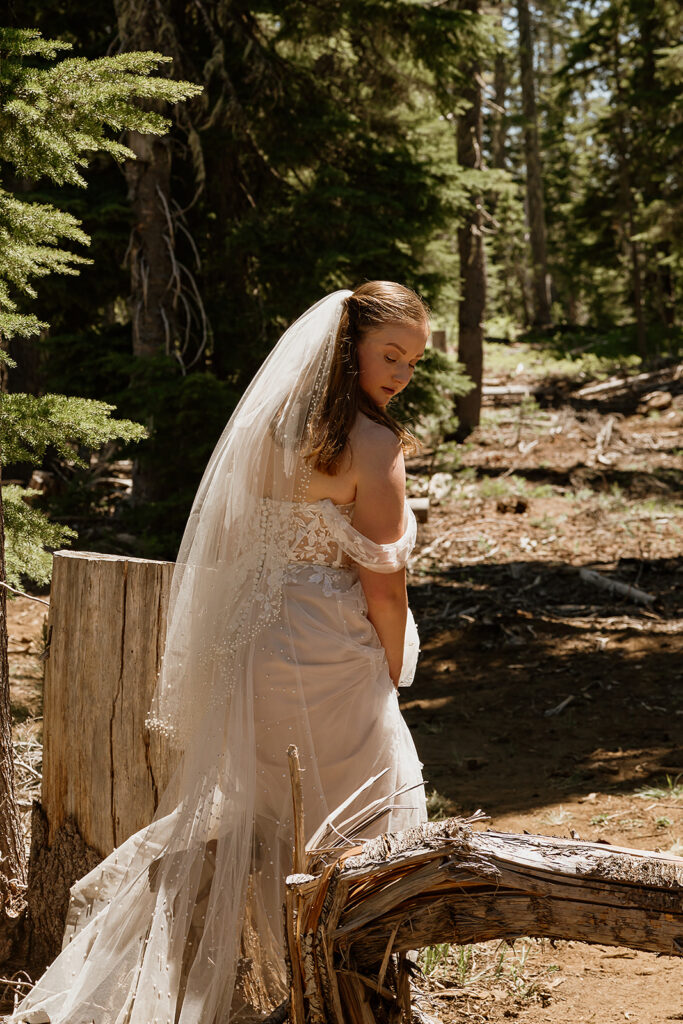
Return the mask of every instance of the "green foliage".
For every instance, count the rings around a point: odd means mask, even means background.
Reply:
[[[37,180],[45,176],[58,184],[86,185],[81,172],[95,153],[106,153],[118,160],[135,157],[131,150],[108,133],[128,129],[163,135],[171,123],[158,112],[143,108],[135,100],[178,102],[201,91],[201,86],[148,76],[171,58],[155,53],[128,53],[91,60],[80,57],[61,60],[57,64],[44,66],[62,50],[71,49],[70,42],[43,40],[37,30],[0,28],[0,159],[22,177]],[[0,188],[0,332],[6,339],[16,335],[27,337],[46,327],[46,323],[31,315],[19,316],[12,289],[34,298],[36,293],[29,280],[52,273],[75,274],[87,259],[57,246],[61,239],[87,245],[90,239],[74,216],[51,205],[23,201]]]
[[[87,467],[84,449],[98,448],[111,439],[138,440],[147,435],[142,425],[125,420],[109,419],[114,407],[98,401],[60,395],[4,394],[0,403],[0,449],[6,462],[40,463],[49,446],[72,466]],[[49,551],[67,542],[77,534],[67,526],[52,522],[44,512],[26,502],[41,492],[16,485],[2,487],[6,536],[6,576],[11,585],[17,586],[21,575],[39,584],[46,584],[50,578],[52,560]]]
[[[59,185],[86,186],[81,171],[98,152],[120,161],[135,155],[114,136],[124,129],[160,134],[168,130],[169,121],[149,106],[151,101],[177,102],[201,91],[200,86],[149,77],[168,57],[153,53],[130,53],[90,60],[80,56],[52,63],[60,51],[72,48],[69,42],[44,40],[37,30],[0,28],[0,168],[9,168],[24,180],[48,178]],[[53,274],[75,275],[89,260],[60,246],[63,241],[87,245],[90,238],[74,215],[50,203],[31,201],[0,188],[0,339],[31,336],[48,327],[45,319],[19,310],[20,297],[37,297],[32,281]],[[136,422],[110,420],[114,405],[88,398],[49,394],[39,395],[3,394],[0,409],[0,454],[4,462],[40,463],[49,448],[73,466],[87,466],[84,449],[98,448],[108,440],[140,441],[148,432]],[[37,492],[14,485],[3,488],[6,523],[6,574],[15,584],[22,573],[39,584],[49,581],[51,559],[48,550],[76,535],[72,529],[51,523],[44,514],[27,503]],[[16,365],[0,344],[0,362]]]
[[[57,247],[60,238],[87,244],[89,239],[73,216],[52,206],[20,201],[0,188],[0,332],[6,339],[17,335],[28,337],[48,326],[34,316],[16,314],[17,304],[11,297],[10,287],[34,298],[37,293],[30,283],[31,278],[42,277],[51,273],[78,274],[78,266],[89,262],[86,258]]]
[[[101,402],[83,398],[49,394],[41,396],[22,394],[5,394],[0,405],[0,449],[6,462],[26,462],[40,464],[48,446],[52,446],[59,454],[76,465],[83,466],[87,464],[75,446],[82,445],[88,448],[97,448],[113,438],[136,441],[146,436],[146,429],[139,424],[124,420],[110,420],[110,414],[115,407]]]
[[[76,531],[67,526],[51,522],[46,515],[30,505],[29,500],[41,494],[37,490],[11,484],[2,487],[2,498],[4,511],[6,552],[5,577],[10,586],[19,587],[23,576],[40,585],[48,583],[51,577],[52,563],[51,551],[61,546],[77,536]]]
[[[584,318],[606,327],[635,319],[638,287],[641,293],[642,317],[648,325],[673,326],[675,297],[683,284],[680,240],[683,211],[680,114],[683,84],[675,75],[676,57],[666,44],[681,37],[683,13],[675,0],[609,0],[578,19],[578,29],[566,46],[566,63],[558,71],[550,99],[557,111],[565,110],[564,122],[555,124],[564,138],[563,180],[558,204],[557,262],[564,261],[565,295],[584,308]],[[637,260],[639,283],[633,277]],[[663,61],[657,55],[664,48]]]
[[[134,360],[132,384],[120,397],[121,407],[134,418],[144,420],[151,433],[150,441],[135,452],[138,465],[144,467],[151,463],[155,468],[159,499],[130,506],[121,510],[118,519],[121,528],[140,538],[137,552],[151,558],[175,559],[179,537],[182,533],[198,483],[214,446],[239,398],[239,393],[230,381],[222,381],[209,370],[180,376],[172,362],[161,357]]]
[[[107,130],[118,133],[125,129],[160,135],[168,131],[171,122],[159,113],[136,104],[134,100],[161,100],[174,104],[201,92],[201,86],[149,76],[171,58],[158,53],[124,53],[92,60],[76,56],[45,67],[42,62],[55,59],[59,51],[73,48],[69,42],[42,39],[38,30],[0,28],[0,59],[2,68],[0,118],[0,159],[14,166],[19,174],[31,178],[47,176],[58,184],[68,183],[85,186],[86,182],[79,169],[86,167],[93,153],[108,153],[120,161],[135,157],[130,149],[108,134]]]

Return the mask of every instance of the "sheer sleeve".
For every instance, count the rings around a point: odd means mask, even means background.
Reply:
[[[407,501],[404,508],[404,533],[395,543],[377,544],[355,529],[339,511],[331,500],[326,499],[324,503],[325,507],[325,521],[330,533],[342,549],[358,564],[377,573],[393,573],[404,567],[414,546],[416,537],[416,522],[414,514]]]

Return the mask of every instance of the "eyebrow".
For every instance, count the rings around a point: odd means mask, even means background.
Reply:
[[[402,354],[406,355],[406,350],[396,343],[394,342],[387,342],[386,344],[399,350]],[[424,351],[414,358],[418,359],[421,358],[424,353]]]

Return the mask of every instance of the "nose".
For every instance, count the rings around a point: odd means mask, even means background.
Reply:
[[[410,378],[410,371],[404,367],[399,366],[394,369],[392,374],[393,380],[402,385],[406,384]]]

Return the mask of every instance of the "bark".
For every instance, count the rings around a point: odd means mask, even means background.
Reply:
[[[629,143],[626,118],[626,99],[623,92],[621,67],[622,63],[621,42],[617,31],[613,41],[614,49],[612,70],[615,90],[616,124],[617,129],[616,146],[617,150],[620,205],[623,215],[622,232],[630,266],[632,296],[635,319],[638,351],[642,360],[646,362],[649,354],[648,349],[645,317],[642,296],[642,277],[640,247],[634,236],[638,233],[636,225],[629,153]]]
[[[28,886],[28,915],[24,956],[35,972],[41,971],[52,962],[61,950],[68,908],[70,887],[100,862],[102,856],[85,842],[72,818],[67,819],[50,839],[47,818],[39,802],[34,800],[31,819],[31,843]]]
[[[456,437],[462,441],[479,423],[480,417],[483,368],[483,322],[486,300],[486,270],[482,228],[482,195],[473,194],[468,215],[458,230],[460,285],[458,357],[474,384],[473,389],[466,395],[459,397],[456,402],[456,410],[459,421]],[[482,169],[482,103],[479,64],[474,63],[467,77],[471,84],[465,97],[471,105],[458,119],[457,132],[457,151],[459,165],[465,168],[478,170]],[[479,0],[467,0],[464,7],[476,15],[479,11]]]
[[[290,1024],[361,1024],[408,1019],[405,1010],[408,969],[403,956],[409,950],[447,942],[462,944],[524,936],[559,938],[627,947],[678,956],[683,955],[683,859],[674,856],[549,837],[474,831],[471,825],[471,821],[450,819],[379,837],[329,863],[329,857],[309,850],[306,872],[288,878],[285,910],[292,980],[289,1014]]]
[[[551,323],[550,304],[550,281],[547,265],[546,230],[544,193],[538,131],[533,58],[534,48],[530,12],[527,0],[518,0],[519,49],[523,118],[523,128],[526,170],[527,211],[529,227],[532,262],[533,301],[534,308],[533,321],[536,326],[547,326]]]
[[[167,135],[161,137],[128,131],[125,142],[136,155],[136,159],[124,162],[124,172],[128,187],[128,198],[133,214],[133,222],[128,251],[131,290],[129,304],[131,318],[133,355],[144,358],[167,355],[171,358],[179,342],[177,308],[180,285],[179,273],[174,257],[173,221],[170,214],[172,157],[170,140]],[[126,51],[165,51],[156,5],[126,0],[115,0],[115,8],[122,48]],[[133,501],[139,503],[161,498],[152,467],[135,459],[133,471]],[[153,429],[154,423],[147,422],[148,428]]]
[[[49,842],[69,818],[73,819],[86,844],[104,856],[151,820],[170,777],[170,753],[156,733],[148,737],[144,723],[160,668],[173,563],[69,551],[55,553],[48,626],[49,654],[45,664],[42,806],[49,823]]]
[[[23,895],[26,881],[26,857],[24,841],[16,799],[12,738],[11,700],[8,658],[7,605],[7,591],[4,585],[0,585],[0,858],[0,964],[15,952],[22,928],[25,906]],[[2,498],[2,451],[0,447],[0,584],[6,583],[4,512]],[[7,367],[0,363],[0,403],[6,388]]]
[[[144,726],[160,665],[173,564],[72,551],[55,552],[48,623],[49,646],[45,669],[41,803],[34,802],[29,873],[28,957],[37,965],[48,963],[60,950],[70,886],[122,842],[150,822],[177,763],[177,754],[156,734],[150,735]]]
[[[492,116],[491,139],[491,164],[493,168],[504,170],[506,166],[507,126],[505,114],[505,106],[508,77],[508,63],[506,53],[501,51],[496,54],[494,68],[494,98],[495,108]]]
[[[3,871],[7,878],[16,878],[21,884],[26,882],[26,855],[16,800],[12,740],[12,723],[8,659],[7,608],[7,592],[4,586],[0,586],[0,853]],[[0,581],[5,582],[4,530],[4,520],[0,478]]]

